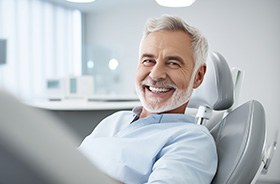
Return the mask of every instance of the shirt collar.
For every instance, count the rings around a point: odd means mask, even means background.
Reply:
[[[153,114],[145,118],[140,118],[143,119],[153,119],[158,121],[158,123],[165,123],[178,122],[178,121],[182,122],[195,123],[195,117],[191,115],[185,114],[171,114],[167,113],[165,114]],[[133,120],[138,120],[139,117],[141,112],[142,112],[143,107],[141,106],[135,106],[132,111],[134,113],[135,119]]]

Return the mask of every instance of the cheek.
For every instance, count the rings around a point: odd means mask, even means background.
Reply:
[[[178,89],[185,90],[188,88],[191,76],[189,75],[185,75],[187,74],[183,73],[177,72],[179,73],[174,74],[171,79],[173,80],[173,81],[176,85]]]
[[[135,80],[136,78],[136,83],[138,84],[146,78],[146,77],[149,73],[149,71],[143,67],[141,67],[141,66],[137,68],[136,75]]]

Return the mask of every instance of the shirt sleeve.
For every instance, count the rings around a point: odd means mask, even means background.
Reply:
[[[217,155],[215,143],[210,133],[206,130],[201,130],[194,131],[190,133],[183,133],[179,136],[175,138],[166,145],[162,149],[157,157],[157,159],[153,166],[151,174],[148,180],[147,184],[197,184],[207,184],[211,183],[216,171],[217,167]]]

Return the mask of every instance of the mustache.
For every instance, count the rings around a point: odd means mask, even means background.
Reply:
[[[164,79],[157,80],[153,80],[151,77],[147,76],[141,83],[141,85],[150,86],[156,87],[169,88],[176,88],[176,87],[175,83],[171,81],[172,80],[168,78]]]

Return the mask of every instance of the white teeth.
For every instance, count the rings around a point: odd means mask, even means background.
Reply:
[[[172,89],[166,88],[161,88],[151,87],[150,85],[149,90],[155,93],[163,93],[171,90]]]

